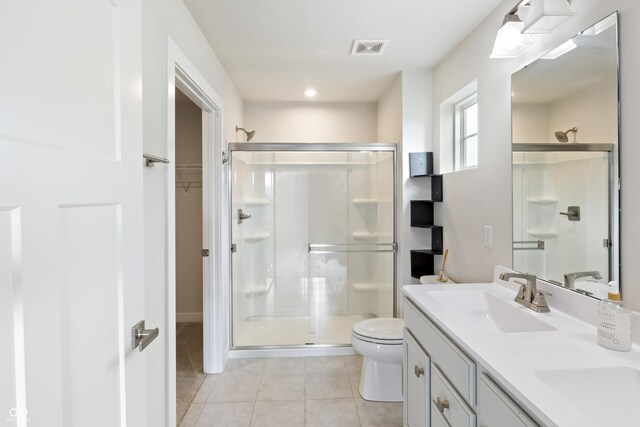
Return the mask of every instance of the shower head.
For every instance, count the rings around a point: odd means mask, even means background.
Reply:
[[[249,142],[254,136],[256,132],[255,130],[249,131],[248,131],[243,128],[236,126],[236,132],[241,131],[243,131],[246,135],[246,141]]]
[[[568,141],[568,133],[573,132],[575,137],[576,132],[577,134],[578,128],[574,127],[564,132],[562,131],[557,131],[554,133],[557,140],[562,143],[567,143]]]

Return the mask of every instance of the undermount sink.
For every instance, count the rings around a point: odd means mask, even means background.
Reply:
[[[512,306],[484,290],[456,290],[454,291],[433,291],[428,293],[430,299],[459,313],[476,329],[492,332],[514,333],[519,332],[530,332],[553,331],[558,329],[536,318],[534,312],[528,313],[522,308]]]
[[[593,420],[596,425],[610,426],[637,425],[640,415],[640,369],[628,367],[604,367],[602,368],[594,368],[538,371],[534,373],[541,381],[577,409]]]

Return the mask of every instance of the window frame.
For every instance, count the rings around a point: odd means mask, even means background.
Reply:
[[[454,154],[455,158],[454,165],[455,165],[454,170],[466,170],[478,168],[479,162],[477,158],[476,161],[473,165],[466,166],[467,154],[467,148],[466,141],[474,137],[478,138],[479,133],[478,129],[475,133],[469,134],[465,134],[465,111],[474,105],[478,105],[479,109],[477,92],[474,93],[455,104],[455,126],[454,131],[455,139]]]

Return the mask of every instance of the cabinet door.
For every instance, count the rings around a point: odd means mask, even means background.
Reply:
[[[430,377],[430,360],[428,356],[408,330],[405,327],[404,334],[404,367],[403,374],[404,380],[403,384],[404,388],[404,410],[405,426],[410,427],[427,427],[430,417],[429,393]]]
[[[503,426],[518,427],[530,427],[537,426],[511,399],[508,395],[501,390],[490,378],[483,374],[480,374],[478,384],[478,404],[477,408],[478,416],[478,427],[499,427]]]
[[[434,403],[431,403],[431,413],[433,414],[431,418],[431,427],[450,427],[450,425],[442,416],[439,412]]]

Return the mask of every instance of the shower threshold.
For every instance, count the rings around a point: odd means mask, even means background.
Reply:
[[[248,318],[242,323],[233,343],[235,349],[263,347],[283,347],[318,346],[351,346],[351,335],[353,324],[376,316],[372,314],[352,314],[350,315],[329,315],[305,317],[301,316],[255,316]]]

